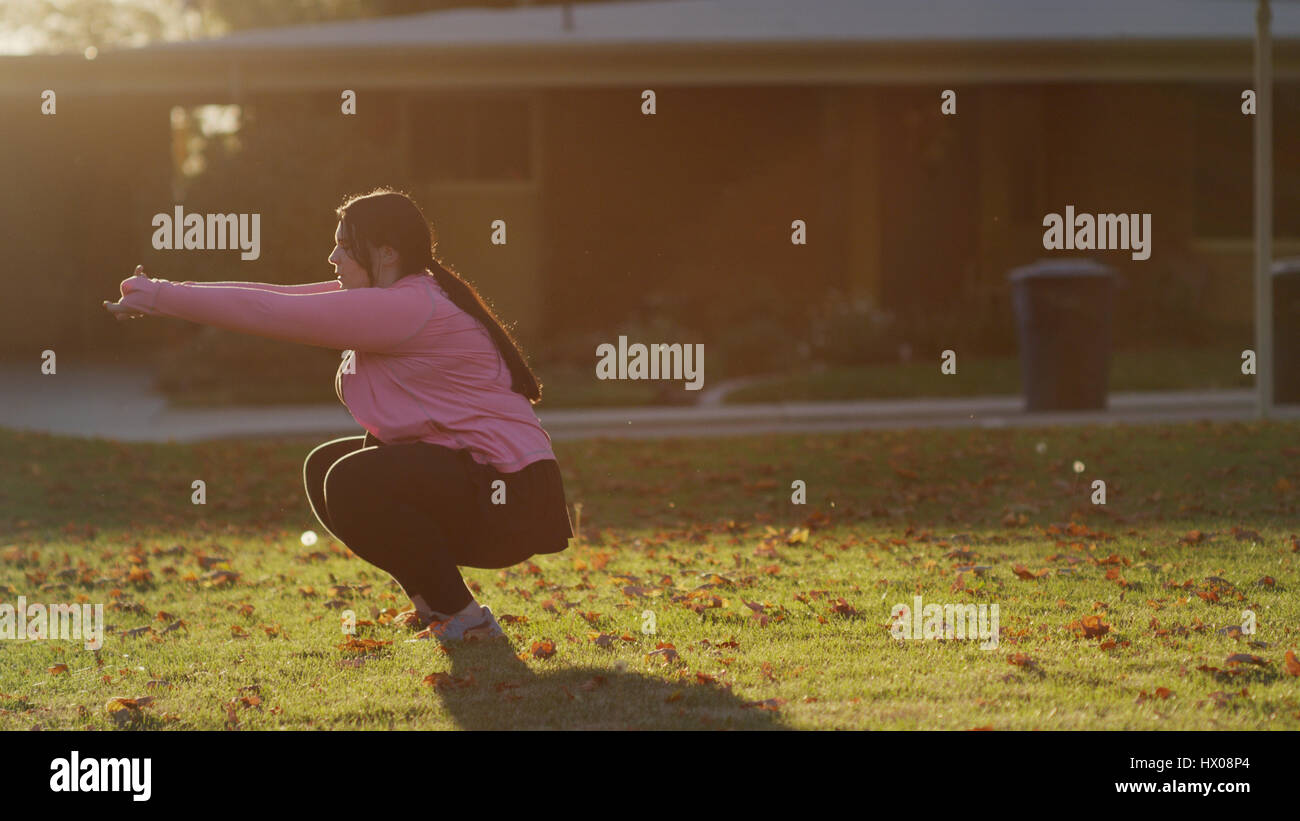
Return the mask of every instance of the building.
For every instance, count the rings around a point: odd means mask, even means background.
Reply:
[[[657,298],[698,325],[713,305],[767,305],[782,318],[829,286],[907,316],[969,316],[1008,337],[1005,273],[1042,255],[1043,216],[1060,211],[1152,213],[1152,257],[1139,263],[1123,251],[1098,254],[1140,287],[1158,275],[1186,285],[1182,300],[1203,304],[1223,323],[1248,329],[1251,318],[1251,127],[1240,94],[1251,85],[1254,3],[1219,0],[799,0],[674,0],[444,12],[243,32],[227,37],[78,56],[0,57],[0,120],[4,121],[7,189],[0,196],[5,246],[31,294],[30,310],[0,332],[0,347],[13,351],[37,338],[94,345],[103,324],[99,303],[150,249],[150,216],[176,204],[172,109],[237,103],[265,129],[309,112],[338,117],[340,133],[378,140],[391,183],[413,192],[440,234],[439,253],[485,290],[525,339],[567,328],[609,329],[609,322]],[[1275,6],[1276,254],[1300,254],[1300,155],[1282,148],[1300,123],[1300,7],[1279,3]],[[255,273],[251,262],[221,278],[302,281],[327,277],[328,235],[309,250],[279,249],[293,271]],[[287,177],[282,220],[316,207],[322,232],[333,230],[332,202],[303,202]],[[1184,322],[1186,307],[1176,302],[1133,307]],[[58,92],[58,117],[39,116],[40,94],[47,87]],[[344,89],[357,92],[357,117],[339,114]],[[488,242],[495,218],[509,226],[506,247]],[[808,245],[791,245],[793,220],[806,221]],[[956,115],[940,113],[943,91],[955,91]],[[654,91],[657,113],[642,114],[644,91]]]

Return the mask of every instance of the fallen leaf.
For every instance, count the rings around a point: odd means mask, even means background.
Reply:
[[[360,653],[365,654],[384,646],[393,644],[390,640],[380,640],[365,638],[350,637],[336,646],[345,652],[350,653]]]
[[[657,649],[645,655],[647,662],[653,657],[658,657],[665,663],[672,663],[678,660],[678,654],[672,644],[668,643],[660,642]]]
[[[831,608],[831,612],[842,615],[849,616],[858,616],[858,611],[847,603],[843,597],[839,597],[836,602]]]
[[[106,714],[120,727],[139,721],[143,716],[137,700],[122,698],[112,698],[105,705]]]
[[[1017,666],[1024,667],[1028,669],[1038,669],[1038,663],[1027,654],[1021,652],[1008,656],[1008,663]]]
[[[1051,570],[1045,569],[1037,572],[1031,571],[1022,565],[1017,564],[1013,568],[1013,572],[1020,578],[1026,580],[1032,580],[1040,578],[1048,574]]]
[[[1071,623],[1068,628],[1079,633],[1086,638],[1094,638],[1106,634],[1110,629],[1110,625],[1102,621],[1100,616],[1096,615],[1090,615]]]
[[[435,672],[423,678],[422,683],[429,686],[442,690],[456,688],[464,688],[472,685],[474,681],[473,674],[468,674],[463,677],[455,677],[448,673],[444,672]]]

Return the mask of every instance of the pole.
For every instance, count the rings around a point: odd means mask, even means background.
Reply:
[[[1272,412],[1274,392],[1273,322],[1272,265],[1272,116],[1271,93],[1272,80],[1270,24],[1271,18],[1269,0],[1259,0],[1256,18],[1255,85],[1257,112],[1255,116],[1255,183],[1255,287],[1256,299],[1255,313],[1257,382],[1257,419],[1267,418]]]

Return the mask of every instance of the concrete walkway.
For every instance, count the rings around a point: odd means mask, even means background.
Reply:
[[[713,404],[688,407],[639,407],[608,409],[538,409],[539,420],[555,442],[593,437],[652,438],[903,428],[1028,426],[1246,420],[1255,419],[1255,395],[1247,390],[1111,394],[1107,411],[1025,413],[1019,395],[948,399],[897,399],[731,405]],[[151,371],[138,366],[60,362],[58,375],[42,375],[36,366],[0,364],[0,427],[81,436],[114,438],[126,442],[189,442],[232,437],[309,435],[322,437],[358,434],[361,428],[341,404],[203,409],[169,409],[166,398],[150,391]],[[1300,405],[1277,406],[1271,419],[1300,419]]]

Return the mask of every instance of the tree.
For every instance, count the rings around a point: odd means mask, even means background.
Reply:
[[[40,53],[139,46],[153,41],[213,37],[234,31],[309,23],[393,16],[456,8],[507,8],[561,4],[562,0],[6,0],[0,7],[0,38],[11,41],[22,37],[30,51]],[[572,4],[606,2],[610,0],[571,0]]]

